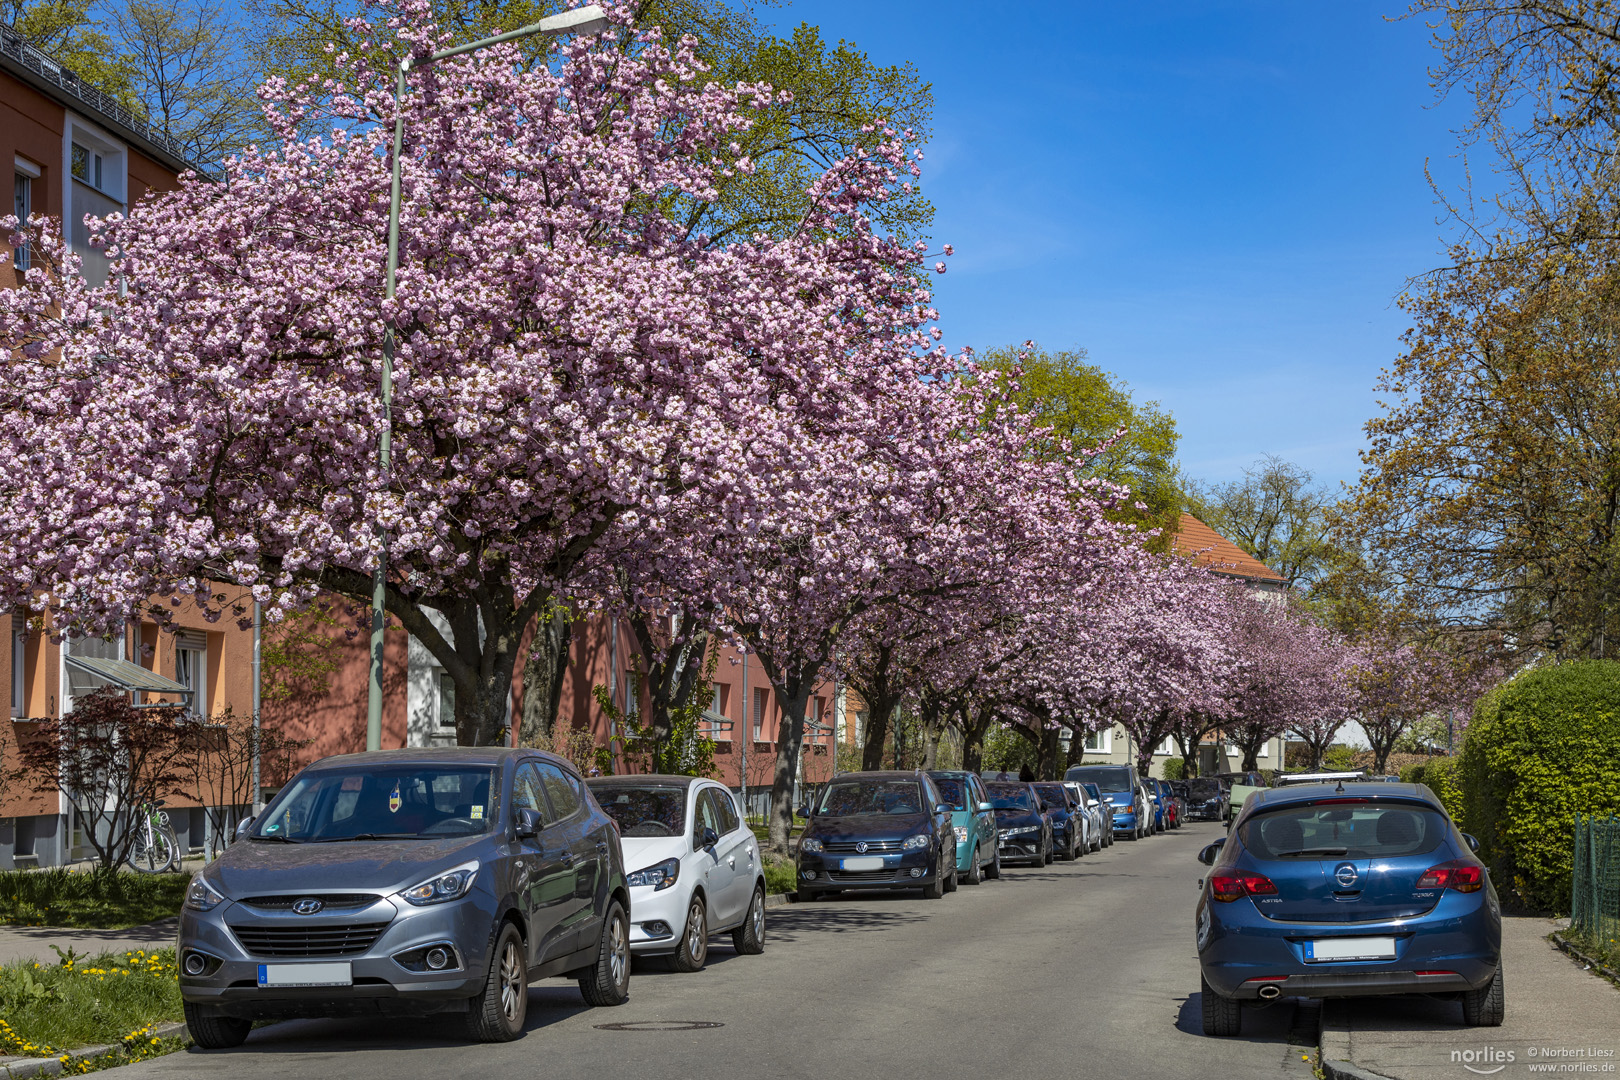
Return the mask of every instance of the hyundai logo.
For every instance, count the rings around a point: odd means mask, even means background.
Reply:
[[[322,900],[312,897],[307,897],[296,900],[291,907],[294,912],[301,915],[312,915],[321,911],[325,905]]]
[[[1354,885],[1358,878],[1358,872],[1353,864],[1346,863],[1340,865],[1335,872],[1335,878],[1340,885],[1347,889]]]
[[[868,849],[868,844],[864,841],[860,841],[855,844],[855,851],[858,853],[865,853]]]

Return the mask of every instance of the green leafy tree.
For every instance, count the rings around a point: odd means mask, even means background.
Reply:
[[[0,19],[11,24],[32,46],[48,54],[88,84],[113,98],[132,112],[141,112],[136,90],[138,70],[133,60],[119,50],[114,37],[90,0],[0,0]]]
[[[1328,513],[1333,501],[1327,487],[1315,483],[1311,471],[1274,455],[1266,455],[1244,472],[1243,479],[1215,485],[1188,484],[1186,493],[1189,512],[1283,577],[1291,587],[1308,585],[1323,575],[1331,563],[1331,550],[1327,541]]]

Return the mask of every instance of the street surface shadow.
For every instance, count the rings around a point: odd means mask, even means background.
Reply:
[[[1429,1031],[1438,1028],[1463,1028],[1460,1002],[1437,999],[1424,995],[1404,995],[1337,999],[1332,1002],[1337,1022],[1351,1025],[1358,1031]]]
[[[235,1054],[279,1054],[324,1053],[329,1051],[419,1049],[468,1046],[468,1040],[460,1014],[446,1014],[423,1017],[374,1017],[289,1020],[254,1029],[243,1046],[234,1050],[200,1050],[193,1045],[184,1053],[212,1057]],[[530,986],[524,1037],[588,1010],[575,983],[549,980]]]
[[[841,906],[825,900],[812,905],[798,906],[776,913],[768,920],[767,939],[789,943],[809,939],[821,934],[840,934],[887,931],[926,921],[931,915],[912,911],[886,910],[871,907]]]
[[[684,977],[690,977],[701,972],[688,973],[677,971],[672,965],[672,956],[633,957],[632,975],[636,977],[646,976],[659,977],[674,975]],[[710,941],[703,971],[735,960],[743,954],[736,952],[728,933],[722,938],[718,937]]]
[[[1269,1043],[1284,1044],[1289,1043],[1298,1007],[1294,999],[1284,999],[1264,1007],[1244,1006],[1240,1034],[1234,1038],[1218,1040],[1223,1042],[1239,1040],[1254,1043]],[[1203,1038],[1202,1017],[1202,992],[1194,992],[1184,1000],[1179,1010],[1175,1027],[1182,1032]]]

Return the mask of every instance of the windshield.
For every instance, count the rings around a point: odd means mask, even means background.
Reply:
[[[1438,847],[1449,827],[1444,817],[1432,809],[1418,804],[1365,801],[1347,803],[1340,799],[1285,807],[1253,817],[1239,830],[1245,847],[1259,858],[1285,858],[1298,857],[1391,858],[1428,853]]]
[[[1020,784],[1005,784],[991,783],[986,786],[990,802],[995,810],[1018,810],[1029,812],[1035,808],[1028,786]]]
[[[341,840],[430,839],[486,833],[493,818],[494,769],[489,766],[458,766],[425,764],[393,765],[355,765],[347,769],[326,769],[301,775],[258,821],[249,835],[256,839],[295,842],[329,842]]]
[[[1036,790],[1044,800],[1054,809],[1067,810],[1067,803],[1062,785],[1055,783],[1036,785]]]
[[[1100,789],[1096,783],[1085,783],[1081,784],[1094,800],[1101,801],[1102,797]]]
[[[924,812],[924,802],[920,786],[913,780],[843,781],[830,783],[823,793],[818,813],[836,816],[865,815],[914,815]]]
[[[1221,789],[1219,781],[1208,778],[1196,778],[1188,782],[1188,788],[1191,797],[1204,799],[1215,798],[1219,796]]]
[[[683,836],[685,831],[686,786],[630,784],[618,783],[610,784],[590,783],[591,790],[604,811],[617,822],[621,836],[629,838]]]
[[[950,805],[954,811],[965,811],[967,807],[967,785],[964,780],[955,778],[943,778],[935,777],[934,781],[937,788],[944,801]]]
[[[1133,771],[1129,766],[1080,766],[1067,771],[1066,778],[1093,782],[1099,785],[1103,791],[1118,792],[1129,792],[1135,787]]]

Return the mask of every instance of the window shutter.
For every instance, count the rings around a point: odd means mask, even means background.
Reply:
[[[182,630],[176,633],[175,640],[176,648],[200,651],[206,651],[207,641],[206,633],[193,630]]]

